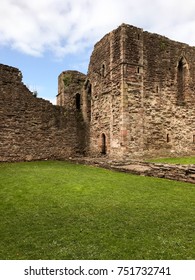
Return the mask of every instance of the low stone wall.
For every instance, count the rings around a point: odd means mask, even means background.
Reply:
[[[186,182],[195,183],[195,165],[175,165],[169,164],[151,163],[135,162],[130,164],[122,165],[114,165],[112,166],[114,169],[139,175],[149,176],[163,178],[174,180],[182,181]]]
[[[187,182],[191,183],[195,183],[195,164],[189,165],[170,164],[154,163],[145,162],[131,161],[117,161],[111,160],[104,158],[98,158],[94,159],[86,158],[82,158],[78,159],[72,159],[72,161],[84,164],[97,166],[113,170],[129,173],[143,176],[147,176],[163,178],[174,180]]]

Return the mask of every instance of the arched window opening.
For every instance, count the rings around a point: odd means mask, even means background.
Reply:
[[[78,92],[75,97],[76,101],[76,109],[79,110],[81,109],[81,100],[80,95]]]
[[[187,80],[188,66],[186,61],[184,57],[182,57],[179,62],[178,64],[177,73],[177,84],[178,88],[177,93],[177,105],[184,105],[185,103],[185,95]]]
[[[88,121],[91,121],[91,106],[92,90],[92,86],[89,79],[87,79],[84,85],[85,93],[85,107],[84,105],[85,109],[84,112],[86,116]]]
[[[104,63],[102,64],[101,73],[102,77],[105,77],[106,73],[106,68]]]
[[[102,155],[106,155],[107,150],[106,145],[106,136],[103,132],[102,137],[102,144],[101,151]]]
[[[166,136],[166,142],[169,143],[170,141],[170,135],[168,133]]]
[[[88,110],[88,118],[90,122],[91,120],[91,97],[92,91],[91,84],[89,84],[88,91],[87,92],[87,96]]]

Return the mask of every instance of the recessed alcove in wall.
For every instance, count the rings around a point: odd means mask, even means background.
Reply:
[[[103,133],[102,132],[101,139],[101,152],[104,156],[105,154],[106,156],[107,150],[106,135]]]
[[[80,110],[81,108],[81,98],[79,93],[77,93],[75,97],[76,107],[77,110]]]
[[[177,68],[177,105],[185,105],[185,98],[187,86],[189,78],[189,69],[187,61],[184,56],[179,60]]]
[[[89,122],[91,121],[91,101],[92,91],[92,87],[91,83],[89,79],[87,79],[84,85],[85,95],[85,110],[84,115],[85,113],[87,117]]]
[[[101,67],[101,76],[104,77],[106,76],[106,67],[104,62]]]

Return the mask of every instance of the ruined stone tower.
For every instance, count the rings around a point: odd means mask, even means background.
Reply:
[[[195,153],[195,126],[194,122],[195,112],[195,48],[183,43],[179,43],[159,35],[149,33],[130,25],[122,24],[119,28],[104,36],[94,47],[90,60],[87,77],[83,84],[82,97],[82,107],[83,117],[88,128],[88,139],[87,146],[89,154],[97,156],[105,153],[112,158],[131,158],[155,156],[185,155]]]
[[[65,107],[69,109],[75,110],[80,110],[82,106],[82,99],[81,101],[83,87],[86,77],[87,76],[77,71],[64,71],[59,75],[58,80],[58,90],[57,101],[57,105]]]
[[[123,25],[107,35],[99,42],[95,46],[91,58],[89,66],[88,77],[92,88],[90,134],[90,149],[91,153],[96,154],[99,152],[103,154],[108,154],[112,157],[121,157],[128,154],[129,152],[135,156],[143,145],[143,104],[143,49],[142,30],[130,27],[129,33],[127,35],[127,26]]]

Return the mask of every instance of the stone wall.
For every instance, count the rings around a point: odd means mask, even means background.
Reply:
[[[195,91],[194,84],[195,86],[195,48],[189,46],[185,44],[172,41],[162,36],[145,32],[144,35],[144,106],[144,120],[145,124],[144,131],[144,151],[151,156],[154,155],[185,155],[194,153],[195,149],[195,144],[193,140],[193,136],[195,131],[195,125],[193,121],[195,117],[195,101],[194,97]],[[178,77],[181,73],[182,77]]]
[[[0,64],[0,161],[9,161],[60,158],[67,158],[76,154],[81,155],[87,153],[92,156],[106,155],[111,158],[124,159],[148,157],[194,155],[195,153],[195,48],[182,43],[176,42],[162,36],[146,32],[141,29],[126,24],[122,25],[105,36],[95,45],[91,56],[87,76],[77,71],[63,71],[58,78],[58,84],[57,107],[47,101],[35,97],[22,82],[22,74],[18,69]]]
[[[91,120],[89,124],[90,132],[90,153],[93,155],[99,155],[105,151],[110,157],[127,158],[137,158],[159,156],[167,156],[188,155],[195,154],[195,122],[194,124],[195,113],[195,47],[191,47],[183,43],[173,41],[163,36],[146,32],[139,28],[124,24],[122,24],[119,28],[104,36],[95,46],[90,60],[89,69],[87,77],[91,84]]]
[[[185,165],[176,164],[158,163],[147,162],[131,160],[115,160],[104,157],[96,158],[83,157],[81,158],[71,158],[70,162],[100,167],[116,171],[128,173],[136,175],[155,177],[166,179],[181,181],[195,184],[195,164]]]
[[[91,56],[88,73],[87,76],[91,84],[92,89],[91,92],[91,120],[89,124],[90,132],[90,155],[98,155],[106,153],[110,155],[110,156],[120,154],[121,146],[121,129],[122,121],[121,98],[121,78],[122,80],[121,65],[122,60],[120,52],[121,42],[120,29],[118,29],[107,35],[99,42],[95,45],[94,50]]]
[[[84,153],[85,145],[82,135],[84,131],[82,116],[75,110],[70,110],[57,106],[52,105],[49,101],[34,97],[32,93],[28,89],[22,82],[22,74],[18,69],[0,64],[0,161],[18,161],[44,159],[64,159],[76,154]]]
[[[136,162],[132,162],[124,165],[120,164],[121,165],[115,164],[111,165],[111,168],[115,170],[129,173],[137,175],[156,177],[161,178],[180,181],[192,183],[195,183],[195,165],[180,165],[166,164],[160,163]]]

